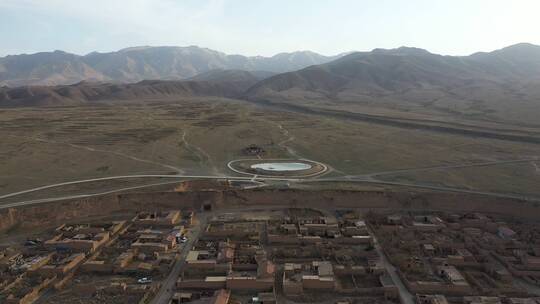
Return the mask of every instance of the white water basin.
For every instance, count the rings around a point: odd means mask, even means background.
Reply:
[[[312,165],[304,163],[298,162],[285,162],[273,163],[269,162],[271,163],[259,163],[251,165],[252,170],[253,169],[259,169],[267,171],[281,172],[286,171],[297,171],[311,169]]]

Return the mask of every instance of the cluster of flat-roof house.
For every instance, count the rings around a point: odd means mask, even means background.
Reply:
[[[74,275],[86,273],[94,275],[121,275],[166,273],[174,260],[177,235],[183,233],[185,228],[180,223],[182,216],[181,211],[170,211],[168,212],[141,213],[131,220],[116,221],[103,223],[83,224],[63,224],[56,229],[53,236],[47,240],[29,240],[25,247],[16,249],[8,248],[0,253],[0,303],[31,303],[37,299],[45,289],[63,290],[73,279]],[[139,293],[141,297],[150,292],[149,288],[135,284],[121,284],[111,286],[121,291]],[[97,286],[92,287],[90,282],[86,287],[96,291]]]
[[[417,303],[445,303],[450,302],[471,304],[490,303],[540,303],[540,298],[535,298],[531,288],[524,287],[537,285],[540,277],[540,263],[536,264],[539,258],[540,239],[522,240],[523,235],[536,236],[538,231],[535,223],[518,224],[495,220],[482,213],[461,214],[441,213],[420,215],[396,214],[383,218],[374,216],[371,223],[389,258],[398,268],[401,279],[412,293],[417,295]],[[520,229],[520,234],[510,227],[515,226]]]
[[[309,294],[322,292],[339,294],[397,299],[397,289],[380,264],[380,258],[372,247],[373,238],[369,233],[365,222],[357,217],[339,221],[334,218],[320,215],[310,216],[285,216],[278,218],[271,218],[257,221],[232,217],[214,218],[209,224],[198,242],[188,254],[185,268],[177,283],[177,288],[182,291],[176,294],[177,303],[186,301],[186,291],[207,290],[218,290],[219,294],[234,293],[251,293],[258,303],[276,303],[279,296],[275,290],[280,290],[284,296],[301,299]],[[368,286],[363,286],[364,278],[370,282]]]
[[[32,303],[47,290],[58,291],[46,299],[51,303],[68,303],[84,295],[92,295],[108,303],[121,303],[122,297],[134,303],[146,301],[154,295],[160,287],[159,282],[168,275],[172,266],[183,251],[187,256],[176,283],[172,303],[278,303],[282,299],[303,302],[314,302],[323,295],[325,300],[340,303],[400,303],[399,291],[381,256],[381,250],[396,268],[399,279],[419,304],[463,303],[468,304],[540,304],[533,294],[540,284],[540,226],[534,223],[503,222],[481,214],[424,213],[420,214],[399,213],[388,215],[372,213],[362,216],[356,211],[343,211],[334,215],[308,209],[285,209],[258,216],[246,215],[241,212],[216,215],[203,227],[197,241],[187,247],[180,246],[181,237],[197,223],[194,212],[169,211],[165,212],[142,212],[128,220],[89,224],[66,224],[59,226],[48,240],[29,240],[25,247],[3,249],[0,253],[0,303]],[[153,284],[138,284],[136,279],[142,276],[154,278]],[[375,245],[375,235],[380,246]]]

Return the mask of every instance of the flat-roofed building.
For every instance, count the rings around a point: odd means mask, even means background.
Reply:
[[[425,295],[417,294],[416,296],[416,300],[418,304],[448,304],[448,301],[444,295]]]
[[[463,276],[459,271],[458,269],[453,266],[440,266],[438,269],[440,274],[448,280],[451,284],[458,285],[469,285],[465,278]]]
[[[40,273],[46,275],[50,275],[54,274],[59,275],[64,275],[70,272],[78,266],[84,261],[86,255],[83,253],[75,253],[66,255],[62,254],[54,254],[48,262],[48,263],[37,270]]]
[[[138,226],[147,227],[151,226],[152,227],[167,227],[171,228],[180,223],[182,218],[182,213],[178,210],[170,210],[172,211],[152,212],[142,212],[137,215],[133,220],[134,225]]]
[[[502,302],[501,298],[497,297],[477,296],[467,296],[463,298],[463,300],[464,304],[502,304]]]

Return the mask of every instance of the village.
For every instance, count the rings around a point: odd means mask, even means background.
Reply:
[[[539,303],[540,277],[540,228],[536,223],[508,222],[479,213],[460,214],[439,212],[405,213],[377,213],[367,210],[325,210],[302,208],[261,208],[249,210],[157,210],[153,212],[140,212],[129,218],[121,220],[66,223],[55,228],[44,238],[27,239],[23,244],[3,248],[0,253],[0,303],[15,304],[44,303],[231,303],[399,303],[528,304]]]

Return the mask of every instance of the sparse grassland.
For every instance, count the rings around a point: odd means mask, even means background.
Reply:
[[[527,163],[505,164],[494,166],[483,167],[461,168],[415,172],[388,175],[378,177],[381,179],[394,182],[415,183],[420,183],[428,185],[441,186],[471,190],[475,190],[513,194],[534,195],[538,196],[540,193],[540,173],[532,161]]]
[[[393,170],[534,158],[540,155],[540,145],[422,131],[316,115],[304,114],[260,108],[243,101],[213,98],[190,98],[190,99],[68,107],[0,109],[0,195],[46,185],[74,180],[136,174],[164,174],[233,175],[226,167],[227,161],[245,157],[241,149],[251,144],[262,146],[266,150],[265,158],[305,158],[322,162],[334,169],[333,175],[360,175]],[[394,180],[405,179],[409,182],[437,183],[487,191],[540,194],[539,175],[532,164],[523,164],[527,168],[520,170],[517,164],[455,170],[420,171],[415,174],[383,177]],[[55,189],[54,195],[71,194],[85,188],[73,186],[60,191]],[[109,184],[93,187],[92,192],[111,188]]]

